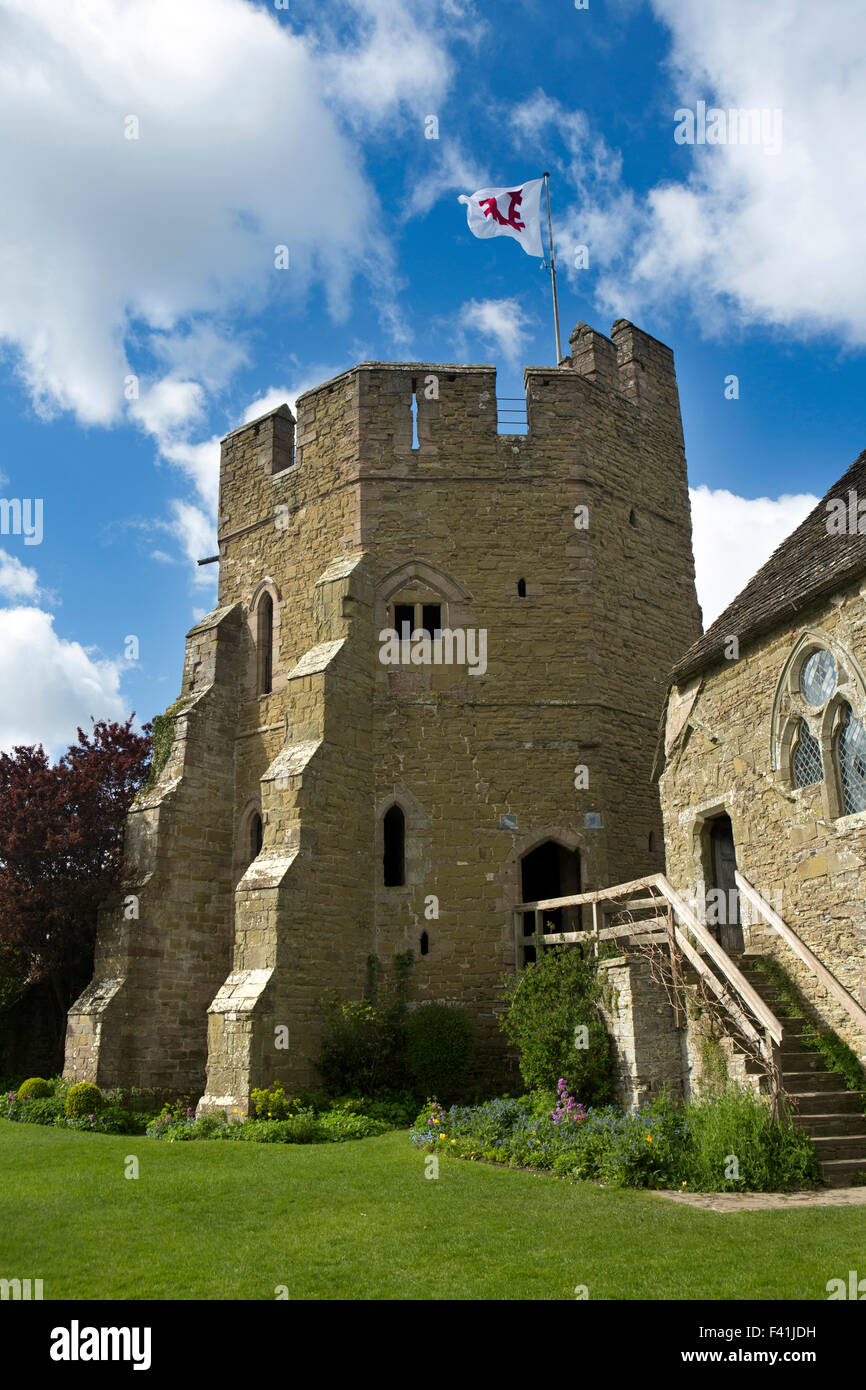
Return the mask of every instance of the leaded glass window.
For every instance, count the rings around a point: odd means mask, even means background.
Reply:
[[[820,746],[804,721],[800,721],[798,733],[792,756],[792,776],[794,786],[800,788],[820,783],[823,779],[823,770]]]
[[[849,815],[866,809],[866,726],[856,717],[848,706],[838,737],[837,752],[844,815]]]
[[[803,667],[800,680],[801,693],[812,707],[821,707],[830,699],[836,689],[837,679],[836,663],[831,653],[826,650],[819,650],[812,653]]]

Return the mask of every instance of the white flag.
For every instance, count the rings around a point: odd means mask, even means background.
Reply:
[[[470,196],[460,194],[459,201],[466,204],[469,230],[477,237],[484,238],[505,235],[516,238],[528,255],[543,257],[541,234],[540,202],[543,179],[537,179],[508,188],[489,188],[480,190]]]

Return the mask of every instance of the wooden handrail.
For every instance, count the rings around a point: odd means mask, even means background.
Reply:
[[[692,934],[721,971],[735,987],[737,991],[777,1044],[782,1041],[782,1027],[775,1015],[745,978],[724,950],[668,881],[661,873],[657,878],[657,885]]]
[[[656,874],[594,892],[517,904],[514,908],[515,944],[517,948],[533,941],[535,937],[526,937],[519,929],[519,916],[526,912],[534,912],[536,925],[543,911],[586,904],[614,903],[640,890],[655,889],[666,900],[705,953],[709,956],[776,1044],[782,1041],[782,1026],[770,1008],[745,978],[731,959],[663,874]],[[679,928],[675,927],[675,939],[691,963],[703,977],[716,982],[710,985],[721,999],[724,995],[714,977]],[[544,934],[543,941],[549,944],[576,943],[590,936],[604,937],[604,929],[600,932],[587,933],[581,932]],[[755,1031],[738,1008],[731,1004],[731,1013],[748,1036],[755,1036]],[[638,929],[651,923],[635,923]]]
[[[822,963],[794,931],[775,911],[761,894],[739,871],[735,871],[735,880],[738,888],[795,953],[811,970],[832,996],[849,1014],[861,1030],[866,1031],[866,1012],[848,991]]]
[[[516,904],[512,910],[516,912],[551,909],[568,906],[576,906],[607,901],[613,901],[645,887],[654,886],[660,875],[653,875],[604,889],[586,893]]]

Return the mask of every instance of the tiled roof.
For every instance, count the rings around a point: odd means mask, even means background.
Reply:
[[[741,643],[784,622],[816,598],[836,588],[866,570],[866,534],[828,532],[828,501],[839,498],[848,506],[849,489],[855,491],[858,500],[866,502],[866,454],[865,450],[826,494],[801,525],[786,538],[723,613],[689,649],[671,671],[671,683],[678,683],[723,658],[726,639],[734,634]]]

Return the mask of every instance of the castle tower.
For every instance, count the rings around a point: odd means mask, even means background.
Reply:
[[[204,1094],[202,1108],[246,1110],[251,1089],[281,1079],[291,1088],[316,1083],[323,994],[362,997],[370,959],[414,951],[409,999],[458,1001],[476,1016],[480,1068],[501,1077],[504,1049],[495,1020],[503,973],[514,967],[513,904],[639,877],[664,868],[661,814],[651,770],[668,669],[700,633],[681,422],[672,352],[622,319],[609,338],[580,323],[561,366],[525,369],[527,435],[498,433],[495,369],[477,366],[364,363],[299,398],[297,424],[286,405],[231,433],[222,444],[219,607],[188,633],[182,692],[160,727],[165,762],[129,816],[126,882],[101,916],[94,980],[69,1013],[67,1073],[103,1085],[135,1083]],[[445,632],[442,643],[387,644],[381,633]]]

